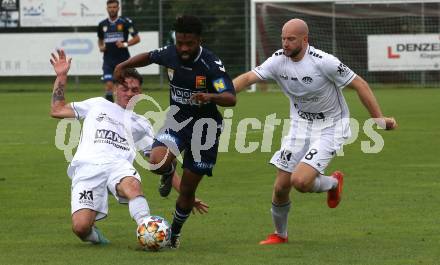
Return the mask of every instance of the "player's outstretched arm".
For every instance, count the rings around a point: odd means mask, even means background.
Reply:
[[[57,55],[51,52],[51,57],[50,61],[53,67],[57,77],[54,83],[53,90],[51,105],[51,110],[50,115],[55,118],[74,118],[75,116],[73,109],[70,105],[66,104],[64,95],[65,91],[65,87],[67,82],[67,75],[70,68],[72,58],[67,58],[63,49],[57,50]]]
[[[118,82],[123,83],[123,81],[122,74],[125,69],[132,68],[142,67],[151,64],[149,58],[149,54],[147,51],[146,53],[142,53],[132,57],[123,62],[119,64],[115,67],[113,75],[114,79],[120,81]]]
[[[394,117],[385,117],[382,113],[379,105],[371,89],[368,84],[364,79],[357,75],[354,80],[348,86],[355,89],[361,101],[368,111],[373,119],[374,118],[376,123],[381,127],[387,130],[391,130],[397,128],[397,123]]]
[[[236,93],[238,93],[240,92],[251,85],[256,83],[260,81],[260,79],[253,71],[249,71],[233,79],[233,83]]]
[[[200,103],[204,104],[205,103],[212,102],[220,106],[225,107],[231,107],[236,105],[236,96],[233,94],[228,92],[225,92],[217,94],[211,93],[198,93],[194,94],[191,96],[191,100]]]
[[[200,199],[196,197],[195,199],[194,206],[192,210],[193,215],[194,214],[197,212],[201,214],[208,213],[208,211],[209,205],[204,202]],[[176,173],[178,172],[174,172],[172,183],[173,188],[179,193],[180,193],[180,187],[181,177]]]

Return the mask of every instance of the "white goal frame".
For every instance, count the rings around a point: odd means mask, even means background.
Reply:
[[[251,54],[251,60],[250,65],[252,70],[257,66],[256,63],[257,60],[256,55],[257,48],[256,37],[257,28],[256,27],[256,4],[261,3],[317,3],[321,2],[323,3],[346,4],[394,4],[425,3],[436,3],[440,2],[439,0],[250,0],[250,21],[251,19],[250,28]],[[256,92],[256,86],[254,83],[248,91],[249,92]],[[332,36],[333,42],[334,43],[336,42],[335,37],[336,36]],[[333,27],[335,27],[335,23],[333,19]],[[335,32],[335,30],[332,31]],[[335,47],[335,45],[332,46]]]

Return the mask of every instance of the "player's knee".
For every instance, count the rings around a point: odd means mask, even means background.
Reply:
[[[293,177],[291,181],[291,185],[298,191],[304,193],[309,191],[309,186],[305,178],[296,176],[297,177]]]
[[[73,220],[72,226],[72,230],[78,237],[82,239],[86,238],[89,234],[91,230],[91,226],[88,222],[74,221]]]
[[[118,193],[120,193],[125,197],[128,199],[131,199],[136,197],[140,195],[142,195],[142,189],[139,180],[133,177],[125,177],[117,187],[118,191]]]

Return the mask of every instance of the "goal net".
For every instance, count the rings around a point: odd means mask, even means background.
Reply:
[[[309,39],[310,45],[337,56],[340,60],[366,79],[371,83],[376,83],[400,86],[406,85],[413,86],[440,86],[440,1],[369,1],[355,0],[342,2],[337,0],[320,2],[312,1],[290,1],[252,0],[251,9],[252,66],[260,64],[275,51],[281,48],[281,28],[286,21],[293,18],[299,18],[304,20],[308,23],[310,32]]]

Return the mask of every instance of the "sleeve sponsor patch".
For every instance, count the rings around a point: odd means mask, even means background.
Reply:
[[[338,67],[337,72],[341,77],[346,77],[351,71],[347,66],[342,63],[340,63]]]
[[[225,82],[223,78],[221,78],[214,80],[213,83],[214,88],[220,93],[224,91],[225,90],[226,90]]]

